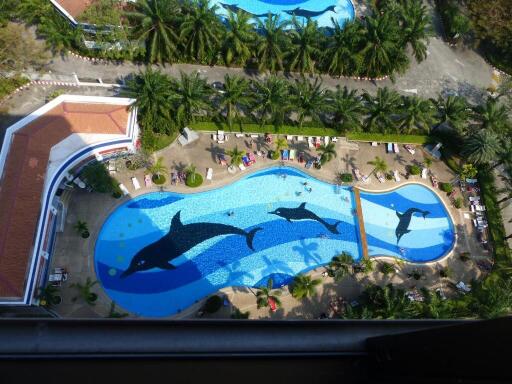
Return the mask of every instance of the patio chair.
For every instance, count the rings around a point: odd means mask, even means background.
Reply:
[[[394,170],[393,173],[394,178],[396,182],[400,182],[401,181],[398,170]]]
[[[146,188],[151,187],[152,185],[152,180],[150,175],[148,174],[147,173],[144,177],[144,181]]]
[[[308,147],[310,148],[314,148],[313,139],[312,137],[308,137]]]
[[[304,137],[302,136],[297,136],[297,141],[300,142],[304,141]]]
[[[336,137],[332,137],[331,140],[331,142],[336,143],[338,140],[338,138]]]
[[[293,140],[293,136],[291,135],[287,135],[286,138],[287,141],[292,141]]]
[[[290,150],[289,157],[289,159],[290,161],[295,160],[296,152],[296,150],[292,150],[294,149]]]
[[[426,179],[427,179],[427,176],[428,172],[427,168],[422,168],[421,174],[421,178]]]
[[[208,168],[207,170],[206,177],[207,180],[212,180],[213,176],[213,170],[212,168]]]

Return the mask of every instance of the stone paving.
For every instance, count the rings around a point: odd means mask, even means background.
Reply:
[[[64,317],[76,317],[107,316],[111,302],[98,283],[93,290],[99,294],[99,301],[92,307],[78,300],[75,304],[71,300],[77,293],[69,286],[74,282],[83,282],[88,276],[95,280],[93,256],[95,241],[105,219],[119,204],[137,195],[161,189],[167,191],[190,193],[220,187],[256,170],[281,163],[258,157],[256,164],[244,171],[238,171],[233,175],[228,172],[225,166],[218,165],[216,155],[237,146],[241,150],[250,151],[250,137],[236,138],[233,134],[225,144],[214,142],[209,133],[202,133],[197,141],[184,147],[175,142],[154,156],[163,158],[169,172],[181,170],[192,162],[204,177],[207,168],[214,168],[213,180],[204,182],[202,186],[193,190],[182,184],[172,185],[168,181],[161,187],[143,188],[135,193],[130,178],[136,176],[142,186],[146,170],[129,171],[123,168],[124,160],[117,160],[118,168],[116,179],[128,187],[131,195],[117,200],[108,195],[72,190],[66,198],[68,207],[65,231],[58,234],[52,267],[66,267],[70,273],[68,281],[64,283],[62,290],[63,302],[55,310]],[[323,266],[311,271],[311,275],[322,278],[323,283],[314,297],[300,302],[291,297],[286,286],[282,293],[283,307],[271,315],[267,309],[256,309],[255,290],[244,287],[232,287],[221,290],[234,306],[251,313],[251,318],[314,318],[326,312],[330,298],[337,296],[350,300],[355,299],[364,286],[372,281],[381,284],[391,282],[408,289],[415,287],[442,288],[449,294],[452,290],[450,282],[455,283],[461,280],[467,283],[482,276],[475,264],[476,260],[490,257],[477,243],[470,220],[464,219],[465,209],[458,210],[453,207],[445,194],[437,190],[438,194],[445,203],[457,228],[458,239],[452,254],[439,261],[424,264],[398,263],[392,257],[385,260],[396,265],[397,273],[386,277],[377,271],[367,275],[357,275],[336,283],[330,277],[322,277]],[[337,157],[319,170],[305,170],[315,177],[333,183],[336,172],[350,172],[355,165],[365,174],[371,174],[372,165],[366,164],[377,156],[384,158],[390,169],[396,169],[404,175],[407,164],[423,164],[425,153],[418,147],[414,156],[402,149],[399,154],[386,154],[384,144],[374,147],[367,143],[347,143],[341,140],[337,144]],[[440,161],[434,161],[430,169],[442,181],[451,181],[455,175]],[[91,237],[84,241],[72,228],[78,219],[88,222]],[[390,180],[380,185],[373,176],[372,183],[363,185],[365,189],[378,190],[390,189],[400,184]],[[202,303],[198,303],[172,318],[186,318],[195,317]],[[308,144],[292,141],[289,147],[305,152],[306,157],[317,155],[306,148]],[[255,141],[252,150],[271,150],[262,137]],[[453,271],[451,279],[440,279],[439,269],[447,266]],[[417,281],[406,276],[414,270],[420,270],[424,276]],[[407,180],[402,176],[402,183],[413,181],[431,186],[429,181],[418,177]],[[471,252],[471,261],[463,262],[456,256],[467,251]],[[230,309],[226,308],[212,317],[225,317],[229,315]],[[286,164],[304,170],[304,166],[295,161]]]

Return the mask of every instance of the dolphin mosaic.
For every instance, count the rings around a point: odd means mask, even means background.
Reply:
[[[329,11],[334,12],[336,13],[334,4],[330,6],[326,7],[324,10],[320,11],[309,11],[298,7],[292,10],[284,10],[284,12],[292,16],[296,16],[308,18],[316,17],[321,15]]]
[[[245,236],[248,247],[253,250],[253,240],[256,233],[263,228],[259,227],[254,228],[248,232],[234,226],[217,223],[211,223],[203,222],[187,224],[182,223],[180,217],[180,211],[178,211],[173,218],[171,222],[170,230],[165,236],[141,249],[132,259],[129,266],[119,277],[124,278],[136,272],[157,268],[168,270],[176,269],[170,262],[195,246],[207,240],[218,236],[227,235],[238,235]]]
[[[239,11],[250,15],[255,18],[266,17],[269,15],[269,12],[261,14],[254,14],[245,10],[245,9],[238,7],[237,3],[232,5],[223,3],[219,3],[222,7],[234,13],[236,13]],[[276,16],[274,14],[270,13],[272,16]]]
[[[411,232],[408,228],[410,224],[412,217],[414,213],[422,213],[424,220],[430,212],[421,210],[416,208],[409,208],[402,214],[397,211],[396,210],[396,214],[399,219],[399,223],[396,228],[395,232],[397,239],[397,245],[400,240],[402,236],[410,232]]]
[[[305,208],[306,202],[303,202],[299,207],[295,208],[287,208],[281,207],[269,213],[279,216],[285,219],[289,222],[293,221],[306,220],[311,220],[316,221],[323,225],[329,231],[334,234],[339,234],[337,227],[342,221],[338,221],[334,224],[330,224],[321,218],[311,211]]]

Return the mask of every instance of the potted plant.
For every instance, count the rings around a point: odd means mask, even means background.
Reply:
[[[159,157],[155,163],[147,169],[152,173],[152,181],[157,185],[161,185],[165,183],[166,179],[164,175],[167,171],[167,167],[163,164],[163,157]]]
[[[40,301],[41,306],[49,308],[62,302],[62,297],[58,294],[59,292],[58,288],[51,285],[47,285],[46,287],[40,289],[38,297]]]
[[[186,177],[185,184],[189,187],[190,187],[194,188],[199,186],[202,184],[203,180],[202,176],[196,172],[197,169],[195,165],[191,164],[187,167],[186,172],[187,176]]]
[[[72,301],[75,303],[80,296],[87,304],[91,305],[95,305],[96,299],[97,301],[98,295],[90,290],[91,288],[99,282],[92,280],[88,276],[84,284],[78,283],[71,284],[71,287],[76,289],[80,295],[73,298]]]
[[[74,227],[77,233],[82,236],[82,238],[87,239],[90,235],[87,224],[85,221],[82,221],[78,220]]]

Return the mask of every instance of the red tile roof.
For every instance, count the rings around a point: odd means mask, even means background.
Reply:
[[[87,8],[97,0],[57,0],[56,2],[63,8],[74,18],[75,18],[85,11],[86,7]]]
[[[125,134],[130,112],[127,106],[122,105],[62,102],[58,105],[13,134],[0,185],[0,297],[14,299],[23,297],[26,276],[41,208],[41,196],[43,192],[46,171],[51,150],[53,146],[74,133]]]

